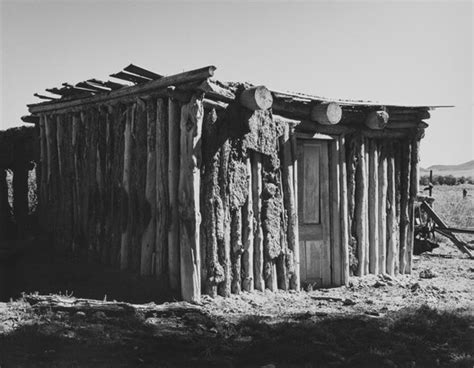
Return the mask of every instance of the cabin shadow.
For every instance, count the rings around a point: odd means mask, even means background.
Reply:
[[[77,297],[104,300],[120,300],[135,303],[142,303],[151,302],[160,303],[177,299],[179,295],[173,295],[168,288],[161,284],[153,277],[140,276],[135,273],[118,270],[114,267],[102,264],[97,261],[67,254],[60,254],[52,248],[45,236],[32,236],[23,240],[11,240],[15,251],[3,259],[0,268],[3,282],[0,286],[0,300],[5,301],[19,298],[23,293],[58,294],[73,295]]]
[[[421,308],[398,311],[379,318],[356,315],[322,318],[309,314],[280,317],[275,321],[263,316],[248,315],[233,325],[215,316],[197,313],[181,316],[179,327],[167,330],[161,322],[153,325],[143,316],[134,316],[95,321],[93,317],[78,321],[71,317],[68,328],[76,332],[71,337],[64,334],[51,333],[55,325],[65,322],[49,315],[50,321],[46,329],[37,326],[26,326],[0,338],[0,346],[5,353],[0,355],[0,363],[26,366],[61,366],[62,362],[75,367],[90,366],[92,361],[94,367],[117,366],[153,366],[182,367],[186,366],[203,367],[258,367],[272,364],[281,367],[471,367],[473,362],[470,328],[472,316],[455,312],[440,312],[423,305]],[[127,341],[119,339],[109,340],[102,337],[104,331],[115,336],[128,333]]]

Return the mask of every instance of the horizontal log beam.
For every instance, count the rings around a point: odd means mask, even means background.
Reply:
[[[132,64],[131,64],[124,68],[124,71],[138,75],[152,80],[156,80],[162,78],[163,76],[150,71]]]
[[[151,79],[146,78],[128,73],[124,72],[117,72],[119,73],[110,74],[110,77],[128,81],[139,84],[141,83],[145,83],[151,81]]]
[[[271,92],[264,86],[257,86],[246,89],[242,92],[239,99],[240,103],[244,106],[250,110],[254,111],[259,110],[267,110],[272,106],[273,102],[273,98]]]
[[[206,67],[169,76],[141,85],[131,86],[115,90],[106,95],[94,96],[78,99],[71,101],[63,101],[56,103],[44,103],[28,105],[30,113],[39,113],[51,111],[59,109],[63,109],[75,107],[81,105],[99,103],[136,95],[140,95],[150,93],[160,89],[164,89],[168,86],[181,84],[193,81],[206,79],[213,76],[216,69],[214,66],[208,66]]]
[[[312,120],[324,125],[332,125],[337,124],[341,121],[342,115],[342,110],[340,106],[336,103],[331,102],[329,103],[323,103],[315,105],[311,108],[311,112],[310,116]]]
[[[385,128],[387,124],[389,117],[388,113],[385,111],[373,111],[368,114],[368,115],[364,122],[364,123],[368,128],[376,130],[380,130]]]

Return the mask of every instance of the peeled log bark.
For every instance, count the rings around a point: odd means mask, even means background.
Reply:
[[[397,255],[398,230],[396,214],[396,194],[395,171],[395,162],[393,146],[390,146],[387,156],[387,181],[388,183],[387,192],[387,259],[386,272],[391,275],[395,275],[398,253]]]
[[[378,254],[378,265],[379,273],[384,274],[386,271],[387,235],[387,211],[386,213],[387,205],[387,162],[386,151],[384,147],[384,141],[379,145],[378,182],[378,216],[379,224],[378,245],[379,249]]]
[[[367,254],[366,252],[367,246],[367,191],[366,172],[365,151],[363,139],[359,138],[357,150],[358,164],[356,170],[355,204],[355,223],[356,229],[358,265],[357,273],[360,277],[365,274],[365,266]]]
[[[401,194],[400,199],[400,235],[399,242],[400,246],[399,251],[399,272],[403,275],[406,271],[406,267],[408,255],[407,254],[408,230],[409,221],[408,206],[410,170],[410,155],[411,147],[408,141],[403,141],[401,146],[402,148],[400,175],[400,190]]]
[[[201,218],[200,209],[200,176],[201,154],[201,136],[204,111],[202,101],[195,94],[189,103],[183,106],[181,110],[180,132],[180,170],[178,199],[180,234],[180,261],[181,295],[185,301],[199,302],[201,293],[200,260],[200,243],[199,239]]]
[[[388,113],[384,111],[374,111],[370,113],[369,113],[365,121],[365,125],[371,129],[378,130],[384,129],[388,123],[389,117]]]
[[[332,125],[337,124],[341,121],[342,115],[342,109],[337,103],[331,102],[329,103],[323,103],[316,105],[312,107],[310,116],[312,120],[324,125]]]
[[[168,177],[169,199],[169,216],[168,239],[168,262],[169,282],[171,290],[178,290],[179,286],[180,269],[179,262],[179,238],[178,193],[178,185],[180,158],[180,142],[179,103],[169,98],[168,107]]]
[[[156,177],[155,181],[156,185],[156,211],[155,215],[156,227],[155,232],[154,259],[155,265],[154,272],[157,279],[163,281],[167,280],[167,273],[170,275],[170,269],[167,267],[169,263],[168,233],[169,219],[169,193],[168,162],[169,153],[168,136],[169,106],[166,100],[162,99],[157,99],[156,104],[156,108],[149,111],[155,114],[152,120],[156,126],[155,146],[156,164]],[[174,275],[177,273],[177,266]]]
[[[338,139],[337,139],[330,143],[330,184],[331,188],[330,193],[330,197],[331,231],[331,255],[332,285],[339,286],[343,284],[342,275],[343,259],[341,245],[341,229],[340,224],[341,215],[340,211],[341,207],[340,184],[340,170],[341,168],[339,160],[340,143]]]
[[[122,222],[126,224],[122,230],[120,253],[120,269],[126,269],[129,264],[128,258],[131,238],[130,225],[131,208],[130,210],[130,184],[132,144],[132,129],[136,106],[134,103],[132,106],[127,107],[124,135],[124,148],[123,171],[122,181],[124,208],[127,208],[126,213],[121,213],[124,218]]]
[[[265,289],[265,285],[263,275],[264,254],[263,249],[263,233],[261,219],[262,204],[261,200],[262,188],[262,179],[261,154],[256,152],[252,152],[252,194],[254,202],[254,216],[255,220],[254,235],[254,267],[255,289],[262,291]]]
[[[419,153],[419,148],[420,142],[417,136],[412,141],[410,175],[410,193],[408,205],[409,224],[407,244],[407,258],[406,273],[411,273],[412,267],[412,262],[413,252],[415,219],[414,212],[414,208],[416,197],[418,193],[419,179],[418,171]]]
[[[349,279],[349,238],[350,234],[348,220],[349,222],[348,209],[347,186],[346,154],[345,151],[345,136],[339,136],[339,143],[340,185],[340,220],[341,242],[342,271],[341,276],[342,277],[341,282],[346,285],[348,285]]]
[[[242,257],[242,288],[246,291],[253,291],[254,287],[254,274],[253,270],[254,252],[254,221],[253,204],[252,187],[253,183],[251,161],[250,157],[247,157],[246,166],[247,166],[248,182],[248,194],[247,201],[243,208],[243,233],[242,238],[244,250]]]
[[[142,275],[151,275],[153,270],[153,254],[155,250],[156,222],[156,163],[157,159],[155,151],[156,151],[156,116],[153,112],[155,107],[148,102],[146,107],[147,141],[146,147],[147,151],[147,161],[145,194],[146,206],[149,210],[149,219],[147,224],[145,224],[145,230],[142,235],[141,242],[141,250],[140,273]]]
[[[241,93],[240,98],[240,103],[247,108],[253,111],[258,110],[267,110],[272,106],[273,102],[273,98],[271,92],[264,86],[256,86],[245,90]]]
[[[379,227],[379,219],[378,212],[379,208],[378,195],[378,151],[376,142],[372,140],[370,141],[369,156],[369,211],[369,272],[373,274],[379,274],[379,269],[378,265],[379,257],[379,239],[378,235]]]

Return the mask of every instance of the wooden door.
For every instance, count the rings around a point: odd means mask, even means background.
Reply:
[[[330,257],[329,184],[328,145],[327,141],[311,139],[299,139],[298,144],[298,179],[298,208],[299,230],[300,268],[301,283],[310,283],[317,287],[325,287],[331,285],[331,261]]]

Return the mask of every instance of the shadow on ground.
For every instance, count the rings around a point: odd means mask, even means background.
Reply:
[[[204,312],[158,318],[151,315],[136,315],[125,318],[113,318],[97,315],[71,315],[41,311],[33,312],[33,321],[28,324],[0,337],[0,363],[2,367],[207,367],[258,367],[270,364],[280,367],[471,367],[474,363],[473,352],[473,317],[465,312],[440,312],[424,306],[418,309],[409,309],[391,313],[379,318],[356,315],[321,318],[310,314],[295,315],[273,319],[262,316],[247,316],[233,324]]]
[[[54,293],[79,295],[84,298],[115,300],[126,300],[133,303],[140,303],[152,301],[159,303],[166,301],[174,300],[175,296],[163,287],[153,277],[141,277],[135,274],[117,270],[111,266],[100,264],[92,260],[85,261],[80,258],[69,255],[59,255],[46,245],[45,239],[35,238],[10,242],[11,251],[8,256],[0,257],[0,301],[6,301],[20,297],[23,292],[45,294]]]

